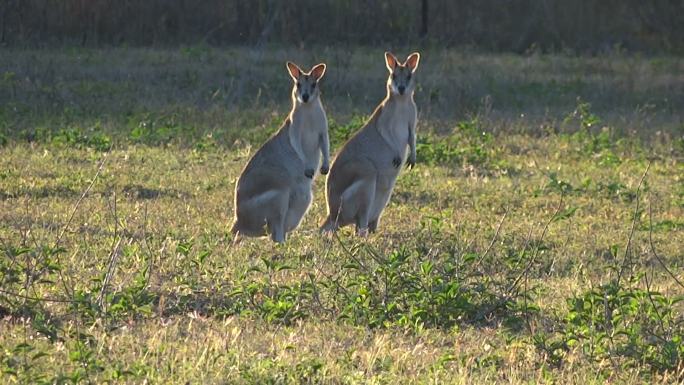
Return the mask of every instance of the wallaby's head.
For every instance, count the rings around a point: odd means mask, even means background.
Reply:
[[[388,80],[388,90],[393,94],[397,94],[402,95],[406,94],[410,95],[415,89],[414,73],[418,66],[420,58],[420,54],[416,52],[409,55],[404,63],[400,63],[392,53],[386,51],[385,55],[386,65],[390,73]]]
[[[294,82],[294,85],[292,93],[294,98],[301,103],[307,103],[310,101],[315,100],[320,94],[319,88],[317,83],[323,76],[327,66],[323,63],[315,65],[308,73],[303,71],[295,64],[291,62],[287,62],[287,69]]]

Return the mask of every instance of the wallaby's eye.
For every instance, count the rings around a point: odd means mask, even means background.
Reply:
[[[407,76],[407,81],[410,81],[411,80],[411,76],[410,72]]]
[[[297,81],[296,86],[298,89],[301,87],[301,83],[299,82],[298,83]]]
[[[311,87],[312,89],[312,90],[316,88],[316,83],[312,83]]]
[[[395,80],[396,80],[396,75],[394,72],[392,75],[392,79]]]

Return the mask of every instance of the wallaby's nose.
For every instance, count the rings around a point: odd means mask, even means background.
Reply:
[[[303,94],[302,95],[302,99],[304,102],[308,102],[309,96],[309,94],[305,93]]]
[[[399,86],[398,89],[400,94],[403,95],[405,91],[405,86],[401,85],[403,86]]]

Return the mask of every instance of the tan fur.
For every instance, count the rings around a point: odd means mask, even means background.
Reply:
[[[390,73],[387,84],[387,96],[375,110],[365,126],[348,141],[336,157],[326,182],[326,195],[328,207],[328,216],[321,228],[322,232],[335,231],[341,226],[355,223],[358,236],[364,236],[369,232],[376,232],[382,212],[389,200],[402,164],[406,163],[408,167],[414,167],[416,160],[416,135],[417,111],[413,96],[415,86],[414,73],[418,65],[420,54],[412,53],[403,65],[390,53],[385,53],[386,64]]]
[[[284,242],[288,232],[297,227],[310,205],[312,198],[312,183],[320,163],[322,153],[323,161],[319,171],[323,174],[327,174],[329,167],[329,141],[326,115],[320,100],[320,91],[316,85],[325,72],[325,64],[316,65],[308,74],[292,63],[288,62],[287,67],[294,82],[292,93],[293,107],[281,129],[262,146],[249,161],[238,179],[235,192],[235,220],[231,230],[237,242],[241,236],[261,236],[269,234],[274,242]]]

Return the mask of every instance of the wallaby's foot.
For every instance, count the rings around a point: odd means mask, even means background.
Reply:
[[[399,156],[397,156],[393,158],[392,163],[395,168],[399,168],[400,167],[402,162],[401,161],[401,157]]]
[[[416,163],[416,159],[414,156],[410,156],[406,163],[406,168],[414,169]]]
[[[377,219],[369,222],[369,227],[368,229],[371,234],[376,232],[378,223]]]
[[[271,237],[273,242],[281,244],[285,242],[285,237],[284,232],[282,232],[274,231]]]
[[[356,232],[357,236],[363,238],[367,238],[369,234],[369,229],[367,228],[358,228]]]
[[[271,234],[271,238],[273,242],[281,244],[285,242],[286,236],[285,230],[283,225],[279,223],[278,225],[274,226],[269,226],[270,228]]]
[[[306,169],[304,174],[307,178],[312,179],[313,179],[314,173],[315,173],[314,169]]]

